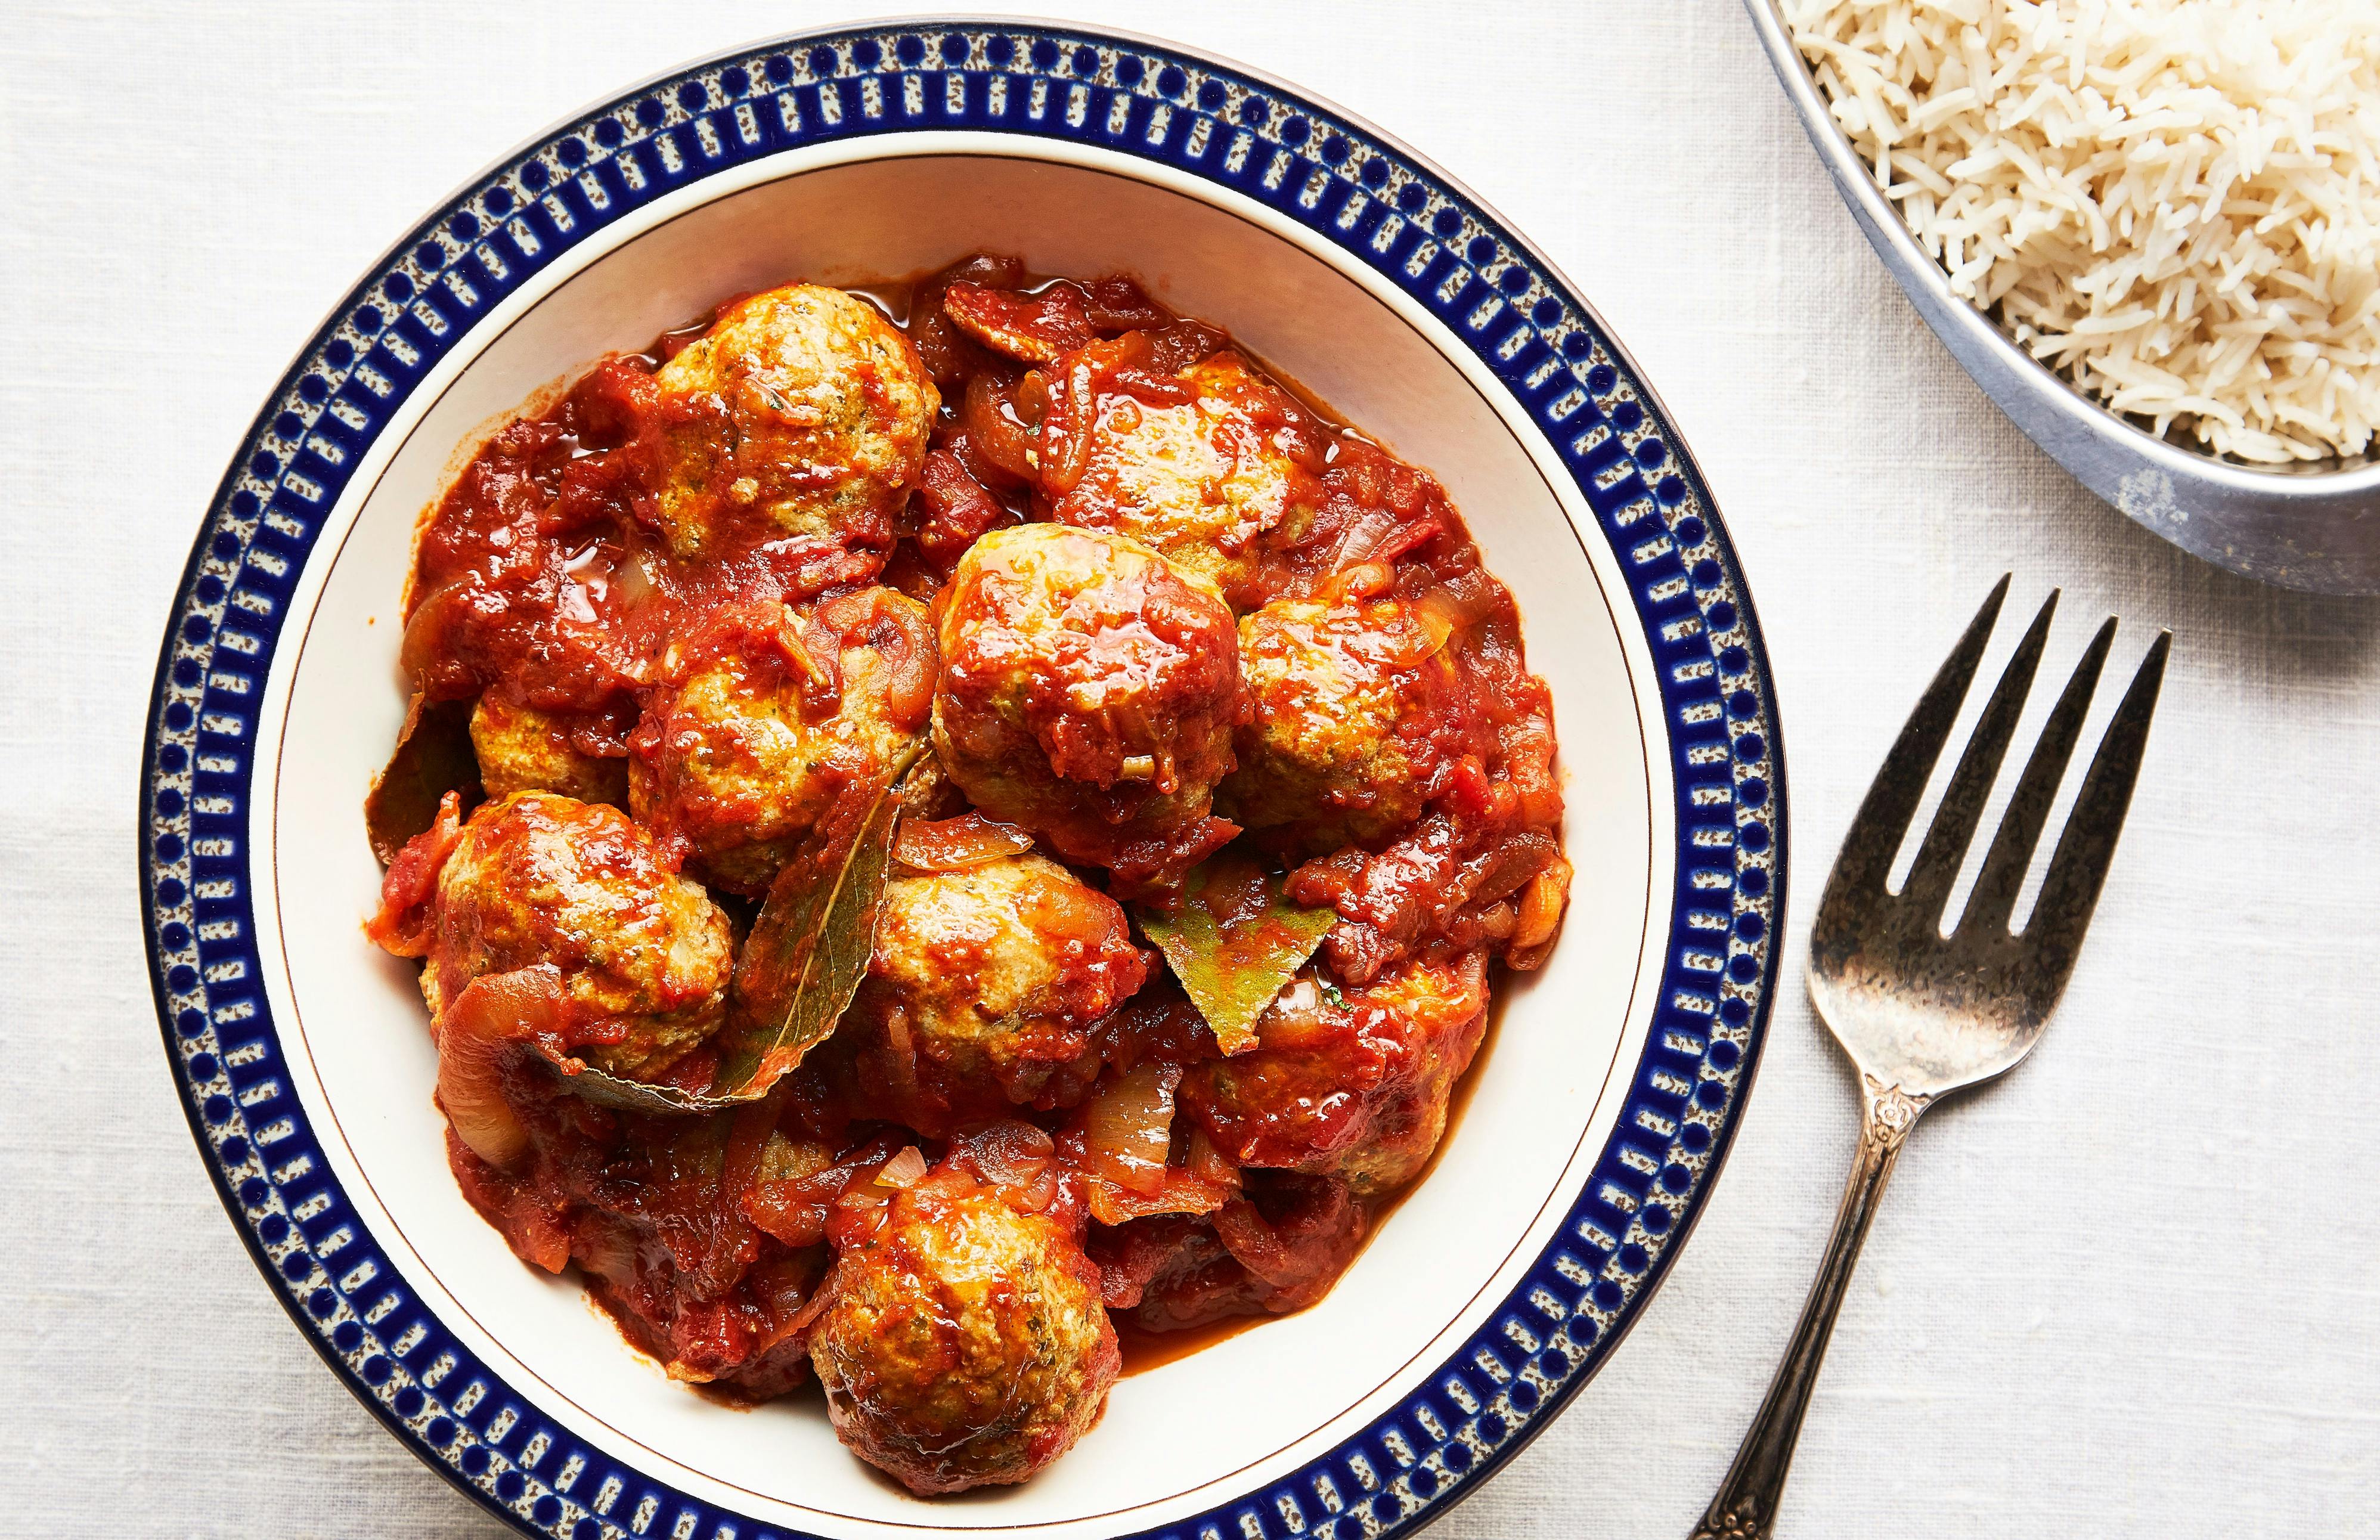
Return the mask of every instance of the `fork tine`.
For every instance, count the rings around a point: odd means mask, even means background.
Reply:
[[[2021,940],[2035,964],[2061,990],[2081,945],[2118,842],[2134,786],[2170,649],[2171,633],[2161,631],[2146,654],[2097,750],[2049,867],[2038,903]]]
[[[1881,892],[1895,856],[1957,717],[2010,584],[2012,573],[2000,579],[1912,712],[1848,830],[1821,902],[1822,912],[1840,898],[1864,890]]]
[[[2053,589],[2016,649],[1978,721],[1912,867],[1901,896],[1910,925],[1937,926],[2023,709],[2045,647],[2059,595]]]
[[[2082,728],[2118,626],[2112,615],[2103,624],[2077,664],[2040,736],[2002,819],[1958,928],[1983,924],[2005,928]]]

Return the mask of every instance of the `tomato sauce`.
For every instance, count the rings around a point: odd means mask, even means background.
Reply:
[[[428,708],[496,700],[551,720],[554,754],[636,766],[634,799],[655,796],[650,765],[704,729],[683,701],[709,665],[747,692],[795,691],[806,719],[832,720],[856,648],[890,661],[899,729],[924,732],[937,644],[917,616],[947,614],[957,564],[986,534],[1035,522],[1133,533],[1221,596],[1238,623],[1281,600],[1327,607],[1393,602],[1426,633],[1441,673],[1401,727],[1420,812],[1379,834],[1318,847],[1291,828],[1256,828],[1237,845],[1291,902],[1336,915],[1318,954],[1332,988],[1307,1002],[1307,1035],[1229,1059],[1164,971],[1087,1030],[1027,1045],[1047,1058],[1002,1116],[919,1130],[886,1121],[906,1040],[824,1047],[766,1098],[736,1112],[674,1120],[613,1111],[571,1096],[534,1060],[507,1061],[500,1083],[526,1155],[499,1164],[455,1137],[449,1152],[466,1194],[529,1262],[578,1268],[630,1340],[681,1376],[740,1401],[790,1389],[842,1236],[865,1235],[913,1165],[957,1162],[1019,1211],[1084,1233],[1131,1374],[1158,1366],[1320,1297],[1427,1170],[1468,1102],[1505,970],[1536,967],[1552,946],[1568,890],[1549,694],[1527,669],[1517,612],[1439,484],[1255,364],[1219,329],[1167,312],[1128,278],[1044,279],[1009,259],[978,256],[939,274],[855,290],[899,326],[940,395],[913,482],[817,530],[750,515],[771,494],[737,481],[687,491],[683,467],[749,459],[730,415],[663,387],[662,370],[714,333],[707,316],[597,365],[545,413],[507,422],[473,456],[424,521],[408,593],[402,661]],[[927,778],[895,854],[927,873],[1017,858],[1037,841]],[[431,951],[439,865],[455,840],[453,803],[441,831],[418,815],[375,935],[407,956]],[[666,863],[701,862],[708,837],[750,811],[719,792],[637,814]],[[1099,1118],[1142,1066],[1127,1112],[1154,1130],[1158,1174],[1118,1168]],[[1071,747],[1109,782],[1162,786],[1180,768],[1079,734]],[[1372,1191],[1348,1138],[1426,1141]],[[1295,1107],[1225,1116],[1231,1077],[1289,1090]],[[1232,1131],[1261,1126],[1312,1146],[1244,1164]],[[710,879],[742,939],[760,882]],[[1087,879],[1118,899],[1149,897],[1115,860]],[[1223,808],[1201,824],[1196,856],[1242,833]],[[1389,1031],[1409,990],[1448,1019]],[[1283,945],[1261,922],[1247,930],[1248,966]],[[1163,479],[1180,464],[1207,467],[1196,496]],[[870,375],[854,398],[880,406],[892,386]],[[853,467],[820,462],[815,485],[842,484]]]

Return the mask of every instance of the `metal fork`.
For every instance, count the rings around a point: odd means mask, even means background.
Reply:
[[[2170,632],[2158,633],[2095,754],[2024,930],[2012,934],[2010,919],[2115,635],[2115,617],[2102,624],[2063,690],[2023,770],[1963,912],[1946,937],[1943,914],[2036,672],[2058,595],[2054,590],[2019,645],[1981,716],[1899,894],[1888,890],[1888,874],[1961,707],[2010,584],[2004,576],[1913,710],[1848,831],[1814,923],[1808,988],[1819,1013],[1862,1075],[1864,1105],[1861,1138],[1830,1239],[1789,1347],[1737,1457],[1694,1534],[1696,1540],[1764,1540],[1771,1534],[1795,1441],[1856,1259],[1900,1150],[1914,1124],[1939,1097],[2006,1073],[2034,1048],[2070,975],[2126,816],[2169,651]]]

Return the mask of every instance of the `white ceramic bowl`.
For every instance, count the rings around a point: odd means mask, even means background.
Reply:
[[[1739,830],[1782,831],[1774,712],[1745,595],[1698,478],[1624,358],[1540,260],[1406,151],[1276,86],[1155,44],[946,22],[775,44],[669,76],[509,156],[397,249],[302,358],[234,470],[192,564],[160,677],[145,823],[160,1007],[201,1140],[261,1263],[349,1384],[431,1463],[528,1530],[710,1535],[717,1523],[846,1536],[982,1529],[1062,1536],[1121,1534],[1418,1523],[1509,1455],[1583,1381],[1645,1301],[1714,1177],[1755,1060],[1774,965],[1765,939],[1781,896],[1782,850]],[[736,294],[799,278],[848,285],[924,272],[977,249],[1019,253],[1036,272],[1135,274],[1175,309],[1212,321],[1444,483],[1521,606],[1532,665],[1553,688],[1578,880],[1565,935],[1545,971],[1510,989],[1467,1110],[1437,1167],[1323,1303],[1123,1382],[1079,1449],[1026,1485],[922,1503],[843,1451],[814,1396],[732,1412],[668,1381],[566,1280],[525,1268],[463,1200],[448,1170],[414,971],[365,943],[379,873],[363,836],[359,800],[402,720],[398,603],[417,518],[483,435],[528,397]],[[975,114],[769,145],[665,187],[667,169],[773,107],[824,128],[829,99],[856,119],[942,92]],[[1342,180],[1390,216],[1374,224],[1300,197],[1309,169]],[[1186,127],[1151,128],[1148,96],[1208,123],[1201,164]],[[219,775],[237,758],[243,785],[208,799],[210,742]],[[1138,135],[1099,133],[1101,105]],[[1022,123],[992,112],[995,81]]]

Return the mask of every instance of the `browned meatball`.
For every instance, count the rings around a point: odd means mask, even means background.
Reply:
[[[1051,503],[1052,516],[1070,525],[1116,532],[1144,542],[1192,572],[1213,581],[1236,608],[1262,603],[1278,556],[1309,537],[1322,496],[1322,485],[1305,462],[1319,454],[1309,413],[1247,367],[1241,356],[1227,350],[1192,364],[1177,373],[1184,402],[1160,405],[1118,389],[1099,400],[1081,478]]]
[[[1030,525],[984,535],[958,564],[940,619],[943,675],[934,705],[934,743],[949,777],[989,816],[1037,831],[1066,860],[1109,867],[1123,896],[1172,887],[1188,867],[1230,838],[1232,826],[1209,816],[1213,788],[1232,766],[1231,735],[1243,709],[1236,637],[1230,612],[1211,586],[1129,539],[1048,525]]]
[[[1404,600],[1381,599],[1331,602],[1276,600],[1241,622],[1241,653],[1253,714],[1237,736],[1237,768],[1218,794],[1226,814],[1249,830],[1280,830],[1294,845],[1318,853],[1383,836],[1415,821],[1453,760],[1477,737],[1442,628]]]
[[[472,711],[469,731],[484,789],[492,799],[521,791],[549,791],[589,803],[625,804],[627,762],[616,753],[599,755],[587,753],[573,736],[574,719],[510,701],[503,692],[492,690],[482,696]]]
[[[893,523],[922,463],[940,398],[908,339],[865,299],[834,288],[797,283],[750,297],[722,309],[713,327],[662,368],[656,378],[663,441],[656,498],[659,523],[671,552],[684,560],[718,555],[756,540],[783,538],[890,549]]]
[[[1485,1031],[1487,997],[1483,954],[1472,953],[1450,963],[1414,961],[1390,971],[1367,988],[1343,993],[1320,971],[1309,970],[1258,1020],[1258,1048],[1244,1054],[1191,1066],[1181,1097],[1220,1149],[1242,1164],[1335,1176],[1358,1196],[1376,1196],[1409,1182],[1426,1166],[1444,1131],[1451,1087],[1469,1064]]]
[[[1028,853],[947,872],[900,877],[888,884],[867,980],[837,1036],[853,1039],[856,1097],[924,1133],[943,1135],[955,1121],[998,1114],[1011,1104],[1050,1107],[1073,1101],[1095,1075],[1098,1060],[1086,1029],[1140,988],[1149,971],[1120,906],[1056,863]]]
[[[628,790],[633,811],[658,837],[685,850],[697,869],[723,890],[755,895],[763,892],[802,837],[847,789],[873,796],[927,726],[934,663],[933,630],[924,607],[889,589],[872,588],[831,599],[807,616],[769,601],[733,606],[691,637],[673,643],[662,663],[663,685],[651,699],[633,742]]]
[[[667,870],[645,832],[616,809],[530,791],[486,805],[465,826],[438,875],[422,987],[434,1015],[476,978],[545,964],[557,969],[572,1022],[568,1048],[596,1068],[618,1074],[651,1074],[712,1034],[721,1025],[732,961],[729,924],[699,886]]]
[[[978,1185],[965,1172],[947,1164],[892,1196],[868,1235],[844,1244],[826,1286],[830,1301],[812,1327],[811,1355],[836,1431],[847,1447],[922,1496],[1024,1481],[1064,1453],[1097,1422],[1122,1364],[1117,1341],[1101,1299],[1101,1279],[1069,1227],[1052,1215],[1020,1212],[998,1189]]]

